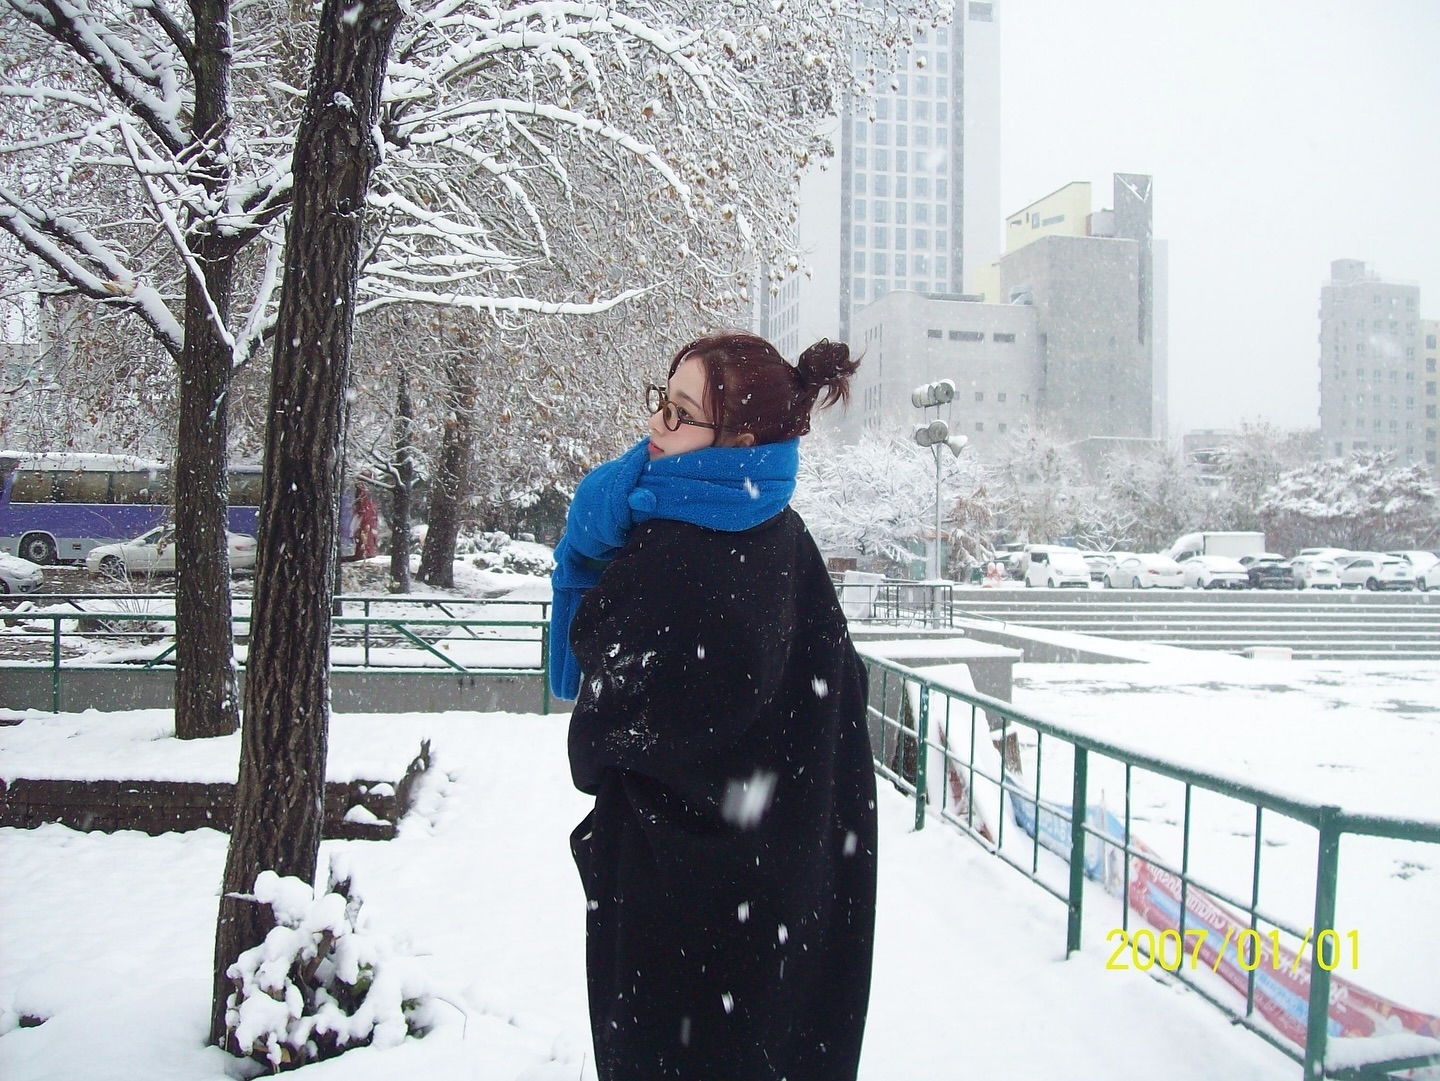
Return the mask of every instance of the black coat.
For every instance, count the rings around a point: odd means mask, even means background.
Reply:
[[[569,751],[575,784],[596,797],[595,809],[572,833],[572,848],[588,898],[587,959],[590,1010],[599,1077],[604,1081],[682,1078],[692,1081],[843,1081],[856,1075],[870,984],[876,873],[875,783],[865,717],[866,681],[821,557],[798,514],[789,509],[747,532],[727,534],[671,520],[640,525],[578,609],[569,637],[584,676],[570,726]]]

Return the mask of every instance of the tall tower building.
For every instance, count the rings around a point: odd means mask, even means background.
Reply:
[[[850,341],[856,311],[892,291],[957,295],[973,284],[973,269],[992,265],[999,255],[1000,192],[999,37],[1000,1],[957,3],[954,23],[920,37],[873,100],[846,107],[835,134],[839,162],[802,180],[798,235],[812,273],[792,275],[759,304],[759,329],[790,357],[821,336]]]
[[[1333,260],[1330,281],[1321,287],[1320,325],[1320,425],[1325,454],[1338,457],[1357,450],[1389,450],[1399,462],[1435,462],[1435,374],[1425,374],[1424,329],[1419,315],[1420,291],[1416,284],[1383,280],[1358,259]]]

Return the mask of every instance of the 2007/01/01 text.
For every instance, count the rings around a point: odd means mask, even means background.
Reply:
[[[1208,928],[1187,929],[1182,940],[1180,932],[1173,928],[1157,932],[1144,928],[1129,932],[1119,927],[1106,933],[1106,941],[1119,941],[1104,967],[1111,970],[1135,969],[1148,970],[1157,964],[1163,969],[1174,972],[1186,966],[1194,970],[1203,964],[1217,972],[1231,944],[1235,949],[1235,961],[1243,970],[1252,971],[1261,966],[1267,953],[1270,967],[1277,971],[1286,963],[1281,951],[1280,932],[1274,929],[1263,934],[1256,929],[1230,926],[1214,955],[1213,964],[1201,961],[1200,955],[1213,931]],[[1358,970],[1359,948],[1359,930],[1341,932],[1325,927],[1314,938],[1315,962],[1325,971],[1332,971],[1344,963],[1347,941],[1349,969]],[[1308,928],[1288,967],[1294,974],[1311,943],[1313,930]],[[1127,949],[1130,963],[1125,962]]]

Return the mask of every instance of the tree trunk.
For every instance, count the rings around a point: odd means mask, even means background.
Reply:
[[[186,278],[185,339],[178,365],[180,380],[176,468],[172,471],[176,536],[176,652],[175,735],[183,739],[228,735],[239,726],[239,706],[231,624],[231,590],[227,551],[227,476],[228,394],[234,357],[223,330],[230,308],[235,256],[234,247],[203,236],[192,242],[204,278],[203,285],[191,271]],[[229,76],[231,45],[228,0],[192,0],[195,23],[195,137],[203,146],[223,150],[230,123]],[[228,177],[228,163],[210,149],[202,151],[212,192],[222,189]]]
[[[314,882],[321,833],[328,732],[328,655],[332,570],[338,557],[339,489],[354,304],[366,191],[379,157],[374,132],[388,51],[401,14],[397,0],[371,0],[356,19],[347,0],[325,0],[320,17],[314,72],[296,139],[293,167],[295,180],[270,395],[252,636],[234,825],[225,870],[217,925],[210,1039],[227,1044],[226,1000],[232,986],[225,972],[243,951],[261,943],[270,927],[268,912],[244,899],[262,869]]]
[[[395,452],[392,469],[391,560],[390,568],[391,592],[408,594],[411,589],[410,565],[411,497],[414,483],[413,442],[413,405],[409,388],[408,370],[402,362],[397,369],[395,436]]]
[[[417,576],[424,583],[439,587],[453,587],[453,563],[456,544],[469,494],[469,477],[475,435],[474,412],[478,390],[475,385],[475,368],[467,356],[453,357],[448,367],[451,416],[445,426],[431,486],[427,519],[427,531]]]

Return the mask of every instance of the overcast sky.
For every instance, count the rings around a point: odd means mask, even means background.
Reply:
[[[1002,212],[1008,214],[1073,180],[1090,180],[1095,208],[1110,206],[1115,171],[1153,174],[1156,236],[1170,241],[1170,433],[1263,418],[1289,428],[1318,425],[1318,295],[1333,258],[1359,258],[1385,278],[1420,285],[1422,317],[1440,320],[1440,0],[1186,0],[1004,0],[1002,8]]]

